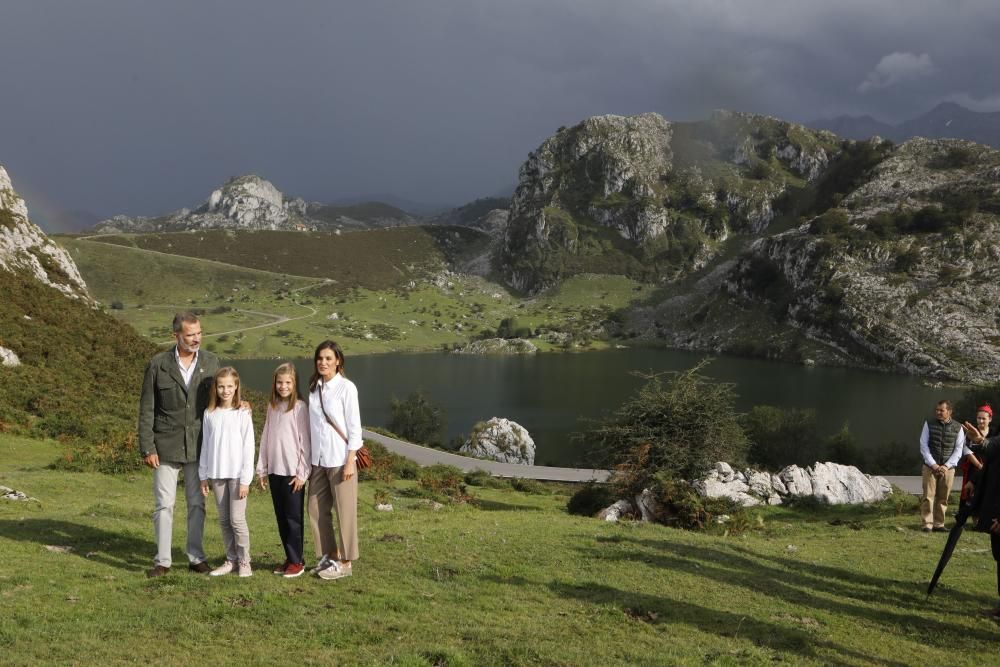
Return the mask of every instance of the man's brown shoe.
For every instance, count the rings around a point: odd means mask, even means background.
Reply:
[[[152,568],[148,570],[146,574],[148,578],[154,578],[162,576],[170,572],[170,567],[165,567],[161,565],[157,565]]]
[[[191,563],[188,565],[188,569],[194,572],[201,574],[205,574],[209,573],[212,569],[206,561],[202,561],[198,563]]]

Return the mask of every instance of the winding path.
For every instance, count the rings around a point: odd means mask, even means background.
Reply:
[[[463,456],[410,443],[367,430],[363,430],[363,437],[383,445],[390,451],[414,461],[422,466],[441,464],[452,465],[466,472],[477,470],[483,470],[495,476],[526,478],[549,481],[578,482],[596,481],[605,482],[610,475],[610,471],[605,470],[526,465],[503,463]]]
[[[441,464],[452,465],[467,473],[481,469],[497,477],[525,478],[548,481],[575,482],[586,482],[590,481],[607,482],[612,471],[597,469],[571,468],[512,464],[472,458],[414,444],[364,429],[362,437],[379,443],[391,452],[412,460],[422,466]],[[891,484],[912,495],[921,495],[921,478],[917,476],[884,476]],[[959,490],[962,478],[956,477],[953,490]]]

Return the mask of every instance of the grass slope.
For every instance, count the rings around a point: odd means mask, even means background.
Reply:
[[[442,268],[448,249],[442,245],[440,229],[433,233],[420,227],[399,227],[390,229],[342,234],[305,232],[217,230],[166,234],[113,235],[88,238],[94,241],[124,245],[169,254],[212,260],[243,267],[287,274],[328,279],[347,286],[371,289],[385,289],[399,286]],[[467,228],[455,227],[451,231],[476,239],[483,237],[482,233]]]
[[[0,432],[11,429],[55,437],[78,438],[94,445],[120,447],[135,430],[137,396],[144,366],[157,348],[126,325],[29,277],[0,270],[0,345],[15,350],[22,364],[13,368],[0,365]]]
[[[760,530],[742,537],[692,533],[653,525],[613,524],[566,515],[563,486],[530,495],[510,490],[475,488],[478,505],[449,505],[437,511],[406,493],[408,483],[395,483],[392,514],[373,511],[373,483],[361,484],[359,513],[362,554],[352,578],[330,583],[306,576],[288,581],[268,573],[281,554],[269,499],[260,491],[251,494],[248,515],[256,571],[252,579],[198,577],[181,568],[158,580],[143,577],[154,551],[149,516],[151,504],[149,471],[131,477],[55,472],[47,468],[59,445],[0,435],[1,482],[39,500],[25,503],[0,500],[0,592],[0,646],[4,664],[122,664],[151,659],[160,664],[190,664],[196,654],[214,663],[276,664],[289,658],[305,664],[479,665],[735,664],[900,665],[921,662],[981,666],[996,640],[997,626],[973,612],[994,602],[993,564],[983,535],[967,535],[962,542],[931,605],[922,593],[944,538],[918,532],[912,501],[901,516],[890,508],[763,509]],[[205,545],[214,563],[223,551],[210,502]],[[175,542],[175,560],[183,561],[180,544]]]
[[[543,350],[584,345],[598,348],[608,344],[593,333],[616,310],[649,296],[651,289],[621,276],[579,275],[535,299],[522,300],[483,278],[440,273],[447,263],[477,249],[477,237],[468,243],[455,228],[441,227],[428,230],[387,230],[323,236],[329,243],[366,236],[381,240],[420,239],[433,241],[435,254],[421,264],[400,245],[383,251],[405,256],[408,264],[424,267],[419,277],[387,286],[385,282],[363,283],[342,282],[332,276],[363,273],[370,259],[362,253],[331,265],[328,274],[298,276],[262,271],[269,264],[260,256],[256,268],[246,268],[214,260],[166,254],[180,249],[178,239],[197,238],[190,234],[115,237],[111,239],[161,247],[156,251],[104,242],[107,237],[57,238],[71,253],[93,293],[104,303],[122,306],[109,312],[134,327],[145,336],[160,343],[169,339],[169,323],[173,312],[184,307],[202,310],[207,348],[230,358],[309,356],[318,341],[332,337],[345,345],[349,353],[432,350],[463,344],[475,336],[495,333],[501,320],[512,317],[533,331],[547,329],[571,333],[569,339],[535,338],[536,344]],[[259,244],[259,233],[237,234],[233,243]],[[249,248],[235,254],[250,256]],[[293,233],[291,238],[304,238],[303,233]],[[287,237],[283,235],[272,238],[275,243]]]

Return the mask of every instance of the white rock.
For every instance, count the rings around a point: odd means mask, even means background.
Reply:
[[[21,363],[17,354],[13,350],[0,346],[0,361],[4,367],[15,367],[20,365]]]
[[[46,236],[44,232],[29,220],[28,211],[23,199],[15,192],[6,170],[0,165],[0,209],[7,209],[11,222],[0,225],[0,269],[27,273],[39,281],[58,290],[67,296],[93,303],[87,291],[86,285],[69,253]]]
[[[660,513],[661,509],[660,505],[652,491],[649,489],[645,489],[639,494],[635,496],[635,507],[637,507],[642,521],[655,522],[657,517]]]
[[[514,421],[503,418],[494,417],[489,420],[475,425],[469,438],[458,451],[469,455],[501,462],[529,465],[533,465],[535,457],[535,444],[527,430]]]
[[[375,506],[376,511],[388,512],[392,512],[394,508],[391,503],[380,503]]]
[[[609,507],[602,510],[598,513],[597,518],[609,522],[617,522],[621,519],[635,515],[635,509],[629,500],[622,499],[617,501]]]

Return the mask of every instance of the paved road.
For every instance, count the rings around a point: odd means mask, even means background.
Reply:
[[[363,437],[381,444],[390,451],[414,461],[423,466],[441,463],[457,467],[464,471],[484,470],[495,476],[506,477],[517,477],[551,481],[584,482],[593,480],[605,482],[611,474],[606,470],[567,468],[513,464],[477,459],[417,445],[386,436],[367,430],[363,430]]]
[[[454,465],[467,473],[478,469],[499,477],[516,477],[550,481],[582,482],[591,481],[607,481],[611,471],[596,469],[566,468],[545,466],[530,466],[495,462],[467,457],[402,441],[364,429],[363,434],[364,438],[380,443],[390,451],[414,461],[423,466],[438,464]],[[921,478],[917,476],[885,476],[890,483],[908,493],[919,496],[921,492]],[[957,477],[953,487],[955,491],[960,490],[961,478]]]

